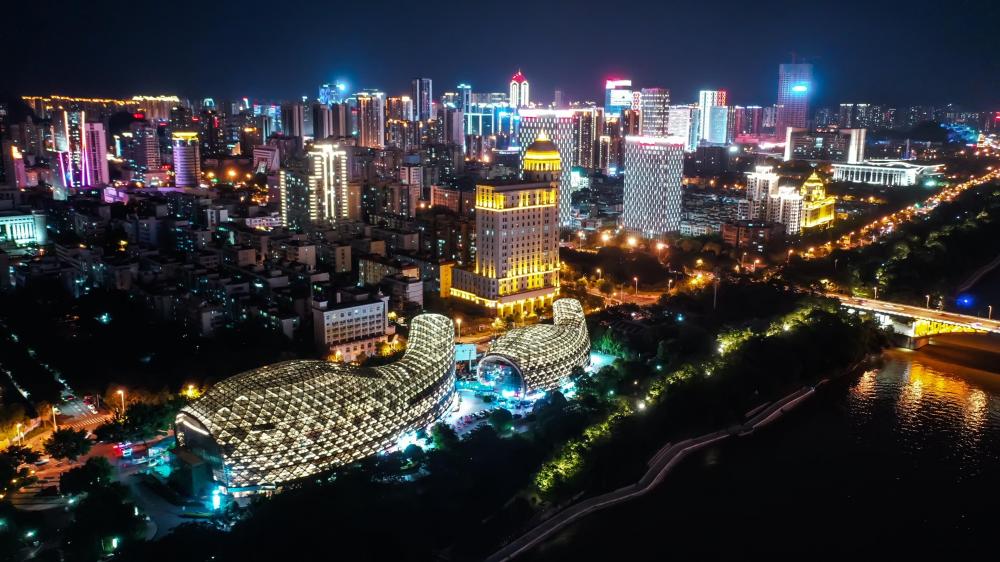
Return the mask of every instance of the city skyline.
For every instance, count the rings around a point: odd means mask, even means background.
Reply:
[[[132,21],[133,15],[95,5],[62,7],[44,12],[44,7],[14,7],[14,20],[37,21],[55,36],[73,31],[82,53],[107,52],[108,61],[97,65],[81,65],[66,57],[61,42],[32,42],[37,26],[19,26],[11,30],[12,60],[46,60],[46,64],[18,64],[8,75],[8,87],[13,94],[59,93],[65,95],[116,97],[142,92],[169,92],[191,98],[248,96],[263,99],[291,99],[304,95],[314,98],[319,84],[345,79],[353,91],[376,87],[392,95],[408,92],[411,78],[431,77],[441,93],[464,81],[478,91],[506,91],[508,78],[519,69],[532,81],[532,98],[547,104],[559,88],[566,99],[600,101],[603,82],[609,78],[631,78],[636,87],[666,87],[677,102],[694,99],[700,89],[726,89],[735,105],[766,104],[775,100],[776,65],[797,60],[814,64],[816,86],[813,107],[841,102],[957,104],[986,109],[1000,101],[987,85],[998,69],[985,35],[975,33],[973,16],[988,21],[992,6],[929,20],[933,3],[917,1],[900,12],[886,2],[866,3],[848,0],[837,5],[838,14],[864,9],[865,18],[854,18],[850,30],[825,30],[814,12],[787,11],[781,1],[762,2],[748,15],[739,6],[687,7],[682,15],[670,7],[644,6],[629,35],[622,36],[623,48],[592,51],[587,45],[608,31],[591,10],[559,2],[550,3],[539,13],[563,19],[565,29],[550,33],[518,32],[525,40],[497,41],[502,48],[458,49],[445,33],[421,35],[422,47],[415,49],[393,34],[383,34],[375,41],[361,29],[330,27],[336,6],[292,23],[274,23],[269,30],[277,45],[262,44],[245,55],[231,43],[264,7],[253,2],[210,21],[214,34],[195,24],[185,28],[169,17],[169,41],[150,40],[150,31]],[[409,17],[412,26],[453,27],[460,34],[476,24],[443,4],[436,9]],[[662,33],[655,23],[676,19],[679,15],[701,25],[674,26],[671,33]],[[127,65],[137,72],[122,72],[118,53],[134,54],[143,63]],[[43,20],[32,16],[35,11],[48,14]]]

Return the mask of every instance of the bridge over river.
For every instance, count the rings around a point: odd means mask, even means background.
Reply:
[[[831,294],[830,296],[839,299],[843,308],[860,313],[874,314],[881,324],[891,328],[902,340],[902,345],[911,349],[917,349],[927,344],[930,337],[941,334],[960,333],[983,333],[1000,335],[1000,322],[994,320],[914,306],[894,303],[888,301]]]

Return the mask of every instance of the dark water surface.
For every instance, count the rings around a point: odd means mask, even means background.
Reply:
[[[734,559],[746,556],[809,560],[833,558],[846,553],[858,559],[936,554],[949,560],[1000,560],[1000,356],[984,348],[996,348],[996,340],[959,335],[918,352],[889,350],[878,373],[841,378],[828,385],[790,414],[751,437],[728,440],[686,458],[654,492],[631,503],[597,513],[539,545],[524,560],[594,560]]]

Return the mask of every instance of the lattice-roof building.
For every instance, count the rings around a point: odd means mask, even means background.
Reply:
[[[587,367],[590,357],[590,343],[584,313],[580,302],[574,299],[564,298],[555,301],[553,305],[553,325],[541,324],[513,329],[495,340],[479,363],[477,374],[480,381],[499,390],[523,394],[535,390],[549,390],[559,387],[575,366]]]
[[[455,390],[454,329],[450,319],[436,314],[421,314],[412,320],[406,352],[400,361],[384,366],[366,368],[315,360],[297,360],[278,363],[238,374],[215,385],[200,399],[182,409],[176,420],[178,443],[207,460],[216,481],[233,492],[248,491],[298,480],[376,453],[389,447],[404,433],[424,427],[445,413],[453,402]]]

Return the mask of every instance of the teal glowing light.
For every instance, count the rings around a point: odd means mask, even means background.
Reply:
[[[804,93],[808,91],[808,86],[805,84],[796,84],[790,89],[794,92],[799,93]]]

